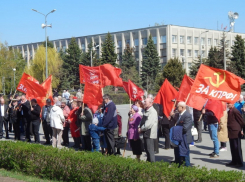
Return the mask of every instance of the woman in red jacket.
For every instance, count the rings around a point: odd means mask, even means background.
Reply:
[[[68,118],[68,123],[70,123],[70,128],[71,134],[74,140],[75,145],[72,147],[76,148],[79,148],[80,146],[80,130],[77,126],[76,124],[77,118],[77,111],[79,108],[77,106],[77,102],[73,101],[71,107],[72,105],[72,110],[71,110],[69,115]]]

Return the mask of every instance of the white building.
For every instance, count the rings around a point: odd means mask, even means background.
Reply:
[[[172,25],[164,25],[160,26],[156,26],[138,29],[116,32],[112,32],[111,34],[115,43],[115,51],[118,55],[119,58],[123,53],[127,43],[134,48],[134,54],[141,67],[142,63],[143,52],[145,47],[149,36],[151,34],[155,45],[157,50],[160,57],[160,63],[161,67],[164,67],[170,58],[179,57],[179,58],[187,72],[188,73],[190,67],[193,60],[197,59],[201,52],[203,58],[207,57],[210,47],[214,46],[218,47],[221,39],[223,35],[223,31],[204,29],[191,27],[187,27]],[[97,51],[99,58],[101,55],[101,45],[105,40],[106,33],[102,34],[75,37],[79,46],[82,51],[88,50],[88,45],[91,40],[98,46]],[[38,47],[42,42],[38,42],[34,43],[20,45],[16,45],[12,46],[14,49],[18,49],[22,53],[23,57],[27,60],[27,65],[29,62],[35,56],[35,52]],[[52,40],[55,49],[58,51],[67,49],[71,38],[66,39]],[[228,45],[229,52],[234,43],[235,37],[238,34],[245,38],[245,34],[237,33],[226,32],[226,38]]]

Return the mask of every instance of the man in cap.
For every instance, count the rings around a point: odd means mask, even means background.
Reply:
[[[50,125],[50,112],[52,107],[51,102],[51,100],[49,99],[46,100],[46,104],[47,105],[43,106],[42,111],[41,118],[42,116],[42,124],[45,137],[46,141],[44,144],[45,145],[49,145],[51,144],[50,140],[52,137],[52,129]]]
[[[37,104],[37,100],[36,99],[32,99],[31,102],[31,115],[30,113],[31,122],[33,130],[34,137],[35,139],[35,143],[40,143],[39,131],[40,123],[40,119],[41,107]]]
[[[67,100],[64,98],[62,98],[61,105],[61,109],[63,110],[63,114],[65,118],[65,122],[63,124],[63,132],[62,137],[63,141],[61,145],[68,146],[69,146],[69,130],[70,126],[67,119],[68,119],[68,117],[70,113],[70,109],[67,105],[66,102],[67,104]]]

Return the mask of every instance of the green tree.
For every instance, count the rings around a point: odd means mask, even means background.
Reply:
[[[4,90],[6,94],[10,93],[12,90],[12,94],[14,92],[16,88],[14,88],[14,75],[13,68],[17,69],[16,70],[15,75],[15,83],[16,87],[24,71],[25,65],[26,65],[26,61],[23,58],[20,52],[16,50],[14,50],[10,47],[8,45],[6,41],[3,45],[3,43],[0,43],[0,93],[3,93]]]
[[[150,35],[145,49],[143,53],[142,71],[141,74],[142,85],[145,89],[147,86],[147,81],[149,84],[149,80],[153,80],[154,81],[160,69],[159,61],[159,57],[151,35]]]
[[[54,48],[54,46],[52,42],[50,40],[49,42],[49,37],[47,37],[47,47]],[[46,46],[46,42],[45,40],[42,44],[45,48]]]
[[[231,56],[230,61],[231,59],[231,62],[229,66],[229,70],[233,71],[236,75],[244,79],[245,77],[245,42],[243,38],[239,35],[238,34],[235,38],[235,41],[233,46],[232,47]],[[244,90],[244,85],[243,88]]]
[[[123,67],[127,67],[125,68],[129,69],[133,67],[136,67],[136,61],[134,56],[133,55],[133,49],[132,47],[131,49],[129,44],[127,44],[125,49],[124,50],[124,54],[122,56],[122,62],[121,66]]]
[[[111,34],[108,31],[108,34],[106,36],[105,41],[102,45],[102,51],[101,64],[106,64],[106,63],[110,64],[114,66],[116,65],[117,55],[115,52],[115,46],[113,41],[112,38]]]
[[[163,82],[163,80],[167,78],[170,83],[174,86],[179,87],[182,81],[183,77],[185,74],[185,70],[184,70],[181,62],[180,62],[178,58],[173,58],[168,61],[162,72],[162,74],[159,74],[156,79],[156,84],[159,85],[155,87],[155,90],[158,91],[161,86]]]
[[[31,62],[30,66],[25,68],[25,72],[31,75],[35,78],[41,83],[46,80],[46,48],[41,45],[38,49],[35,55],[35,57]],[[62,60],[59,55],[54,48],[52,48],[48,47],[48,75],[52,75],[52,86],[53,88],[57,88],[60,82],[61,74],[61,70],[63,61]]]
[[[206,62],[205,62],[207,66],[208,66],[216,68],[222,69],[224,68],[223,64],[223,60],[222,53],[224,51],[220,51],[223,49],[218,50],[220,49],[217,49],[217,47],[211,47],[209,51],[208,57]]]
[[[93,64],[92,66],[96,66],[100,65],[100,62],[98,58],[97,59],[97,55],[96,50],[93,50],[93,47],[94,43],[92,41],[91,39],[91,41],[88,45],[88,50],[87,52],[83,52],[81,55],[81,64],[85,65],[86,66],[91,66],[91,52],[92,50],[92,62],[93,60],[92,64]]]
[[[61,80],[62,86],[61,84],[60,88],[65,89],[74,88],[78,88],[80,87],[79,70],[79,64],[81,60],[81,50],[80,50],[75,38],[72,38],[70,42],[67,51],[66,49],[66,54],[64,60],[63,67],[62,72],[63,70],[62,77],[62,82]]]

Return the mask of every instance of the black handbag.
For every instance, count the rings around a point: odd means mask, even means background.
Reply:
[[[124,137],[119,137],[119,138],[115,140],[115,147],[118,148],[124,148],[124,147],[126,140]]]

